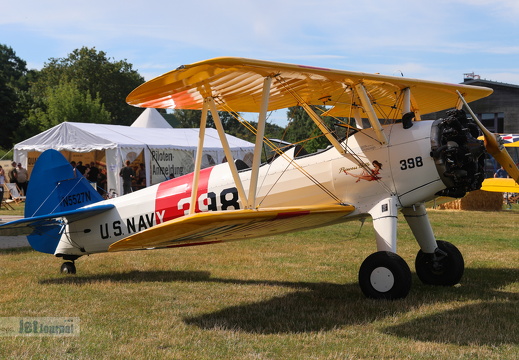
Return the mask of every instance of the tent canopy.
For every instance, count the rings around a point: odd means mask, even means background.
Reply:
[[[177,128],[150,128],[88,123],[65,122],[15,145],[14,150],[14,158],[28,168],[28,160],[29,152],[42,152],[48,149],[78,153],[88,153],[98,150],[105,151],[108,182],[107,189],[115,189],[116,193],[121,193],[122,183],[118,174],[126,160],[134,160],[139,154],[143,154],[146,171],[146,185],[150,185],[159,181],[164,181],[164,175],[173,173],[177,176],[190,172],[193,168],[195,155],[198,145],[199,129]],[[225,155],[216,129],[206,128],[203,151],[206,166],[217,164],[225,161]],[[250,156],[254,148],[254,144],[227,134],[226,137],[234,158],[242,160]],[[162,152],[170,155],[161,157],[169,160],[159,163],[156,155]]]
[[[195,150],[198,144],[199,129],[187,128],[144,128],[102,124],[86,123],[65,122],[15,145],[15,150],[37,151],[42,152],[48,149],[65,150],[76,152],[88,152],[96,150],[146,146],[157,149],[167,148],[172,149]],[[216,129],[207,127],[204,140],[204,149],[213,150],[223,149]],[[253,150],[254,144],[227,134],[227,139],[231,149]]]
[[[156,109],[152,108],[146,108],[141,114],[134,122],[130,127],[151,128],[172,128],[171,126],[162,116]]]

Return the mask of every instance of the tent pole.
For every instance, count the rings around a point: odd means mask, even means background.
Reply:
[[[272,78],[267,76],[264,80],[262,98],[261,106],[258,121],[258,126],[257,128],[255,145],[253,157],[251,177],[248,197],[249,201],[249,205],[252,209],[256,207],[257,186],[259,173],[259,168],[261,161],[261,153],[265,131],[266,115],[268,108]]]
[[[235,183],[238,193],[238,194],[245,209],[249,208],[248,202],[241,179],[239,176],[234,159],[227,140],[225,132],[214,101],[214,98],[210,97],[212,98],[207,98],[212,116],[216,126],[224,151],[225,155]]]
[[[203,149],[207,120],[208,110],[208,103],[207,98],[203,105],[201,120],[200,124],[198,145],[196,155],[193,180],[192,185],[192,189],[190,202],[189,213],[190,215],[195,213],[196,208],[196,204],[198,196],[198,186],[199,180],[202,161]]]

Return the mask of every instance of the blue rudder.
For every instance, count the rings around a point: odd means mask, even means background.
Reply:
[[[50,149],[42,153],[37,160],[31,175],[26,196],[25,213],[26,218],[38,217],[71,211],[103,200],[101,196],[80,173],[76,173],[70,164],[60,152]],[[28,238],[30,244],[37,251],[53,254],[61,237],[62,225],[58,220],[53,223],[42,222],[41,226],[37,226]]]

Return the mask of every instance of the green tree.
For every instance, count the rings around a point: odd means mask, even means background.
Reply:
[[[83,47],[75,50],[65,58],[51,58],[41,71],[37,80],[33,86],[32,93],[37,94],[46,94],[46,88],[60,86],[63,82],[75,84],[81,93],[94,95],[111,115],[111,124],[129,125],[139,116],[142,110],[126,104],[126,96],[134,89],[145,81],[132,66],[124,60],[116,61],[107,57],[106,53],[92,48]]]
[[[23,117],[23,113],[18,108],[21,93],[27,88],[24,82],[24,78],[27,73],[26,62],[19,58],[15,53],[12,48],[5,45],[0,44],[0,127],[1,131],[0,142],[0,147],[8,149],[12,148],[14,134],[20,123]]]
[[[255,142],[255,134],[248,129],[237,119],[238,114],[220,111],[219,114],[224,129],[227,134],[252,142]],[[200,110],[190,110],[176,109],[173,114],[176,120],[182,128],[197,128],[200,126],[201,112]],[[266,123],[265,136],[268,138],[281,138],[283,133],[284,129],[278,125]],[[207,127],[215,128],[214,120],[210,112],[207,121]],[[257,122],[249,122],[253,127],[257,129]]]
[[[98,93],[94,100],[89,92],[84,93],[73,83],[62,82],[56,87],[48,87],[45,92],[44,102],[46,106],[37,109],[30,114],[28,122],[32,128],[40,132],[66,121],[73,122],[110,123],[111,117],[109,113],[101,102]]]
[[[197,128],[200,126],[201,114],[202,113],[200,110],[178,109],[173,110],[173,115],[180,128]],[[208,121],[208,127],[214,127],[214,123]]]
[[[298,142],[302,142],[301,144],[308,153],[313,153],[320,149],[324,149],[331,144],[324,135],[303,108],[299,106],[294,107],[290,107],[287,112],[287,117],[290,121],[289,125],[287,126],[285,140],[293,143]],[[329,117],[324,117],[323,120],[329,129],[333,131],[333,118]],[[314,110],[318,114],[325,110],[324,107],[316,106],[315,105]]]

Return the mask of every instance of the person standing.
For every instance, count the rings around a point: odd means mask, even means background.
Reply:
[[[4,188],[3,187],[3,183],[4,184],[6,179],[5,178],[5,171],[2,167],[1,165],[0,168],[0,187]]]
[[[17,183],[19,187],[22,191],[24,196],[28,195],[27,194],[28,178],[28,171],[24,168],[22,166],[20,162],[16,165],[18,166],[17,171]]]
[[[9,182],[12,183],[17,183],[17,166],[16,162],[12,162],[11,167],[12,165],[12,167],[8,174],[9,176]]]
[[[138,189],[146,187],[146,171],[144,163],[140,163],[139,168],[137,171],[137,183]]]
[[[77,176],[77,172],[76,163],[75,161],[71,161],[70,163],[73,169],[74,177],[75,179]]]
[[[92,183],[97,183],[98,179],[99,171],[98,167],[95,166],[95,162],[92,161],[90,164],[90,167],[87,175],[87,179]]]
[[[97,190],[99,194],[105,198],[106,198],[108,193],[106,188],[107,186],[107,181],[106,168],[102,168],[99,172],[97,182]]]
[[[508,174],[505,169],[504,169],[502,165],[496,172],[494,175],[494,178],[508,178]]]
[[[81,175],[77,175],[80,176],[84,175],[84,174],[86,170],[86,166],[83,165],[82,161],[79,161],[78,160],[76,168],[78,172],[79,171]]]
[[[127,194],[131,192],[132,192],[132,181],[135,177],[135,173],[132,167],[130,166],[131,162],[128,160],[125,162],[126,166],[121,169],[119,175],[122,177],[123,181],[123,195]]]

